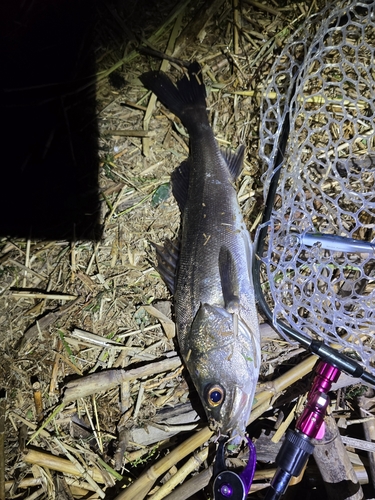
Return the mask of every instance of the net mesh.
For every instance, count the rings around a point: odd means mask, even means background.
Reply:
[[[268,281],[264,285],[265,294],[271,297],[274,318],[282,319],[293,328],[306,335],[355,352],[370,371],[375,374],[375,252],[346,251],[337,236],[372,242],[375,236],[375,71],[374,62],[375,40],[375,4],[371,2],[335,1],[323,11],[312,18],[293,35],[273,66],[263,100],[260,143],[262,157],[268,169],[264,177],[265,195],[274,174],[278,146],[286,113],[289,112],[290,130],[283,159],[280,164],[280,176],[268,232],[263,261]],[[306,246],[303,234],[317,232],[333,236],[334,248],[329,250],[320,242]]]

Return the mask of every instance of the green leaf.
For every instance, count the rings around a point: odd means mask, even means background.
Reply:
[[[152,196],[151,203],[151,205],[155,208],[168,199],[170,195],[170,183],[164,183],[159,186],[154,192]]]

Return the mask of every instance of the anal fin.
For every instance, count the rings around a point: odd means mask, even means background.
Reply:
[[[243,166],[243,161],[245,149],[244,145],[240,145],[235,152],[231,151],[230,149],[222,150],[222,155],[226,162],[230,173],[232,176],[233,180],[236,180],[239,176],[242,170]]]

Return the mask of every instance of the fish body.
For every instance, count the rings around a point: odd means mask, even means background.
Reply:
[[[188,69],[188,73],[175,86],[165,74],[160,72],[151,72],[141,76],[141,80],[146,87],[154,92],[163,104],[178,116],[188,131],[190,139],[190,156],[172,173],[172,189],[181,211],[181,237],[178,253],[176,245],[170,242],[163,248],[157,246],[158,260],[158,269],[174,295],[177,335],[181,353],[206,412],[211,428],[232,437],[233,441],[238,443],[244,434],[251,410],[260,366],[260,338],[252,278],[252,244],[241,213],[234,184],[241,171],[244,150],[241,146],[235,154],[221,151],[209,124],[200,66],[194,62]]]

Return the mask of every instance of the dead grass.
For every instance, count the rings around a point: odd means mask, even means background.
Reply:
[[[140,73],[160,66],[160,60],[136,52],[137,36],[148,41],[152,48],[184,61],[198,60],[202,64],[208,91],[208,103],[216,136],[223,146],[245,143],[247,148],[245,167],[238,186],[244,216],[253,235],[262,211],[263,197],[260,179],[263,169],[258,156],[259,105],[264,83],[272,63],[290,32],[295,30],[309,14],[318,10],[324,2],[288,2],[282,7],[276,2],[244,1],[236,11],[235,4],[225,0],[207,1],[205,9],[198,14],[200,3],[180,2],[173,11],[163,2],[151,7],[149,2],[128,2],[117,9],[105,8],[97,14],[106,27],[101,32],[101,49],[97,55],[99,69],[97,82],[98,118],[100,133],[100,182],[103,237],[99,243],[86,242],[2,240],[0,256],[1,385],[6,391],[6,404],[0,403],[0,431],[5,438],[4,466],[6,498],[37,492],[45,498],[143,498],[152,487],[159,486],[176,472],[176,464],[197,450],[201,453],[177,482],[213,460],[205,446],[211,435],[191,408],[188,388],[174,339],[165,333],[165,325],[171,317],[171,298],[153,266],[154,257],[150,242],[161,243],[177,234],[179,225],[178,207],[168,191],[160,188],[169,183],[170,173],[188,154],[188,139],[168,111],[158,104],[155,109],[148,108],[149,96],[138,80]],[[277,378],[279,366],[302,351],[268,332],[263,335],[263,381]],[[98,374],[88,392],[82,393],[80,386],[71,398],[62,399],[63,385],[81,375]],[[163,312],[164,327],[145,306],[151,303]],[[259,418],[272,404],[270,393],[259,402]],[[175,63],[164,63],[166,72],[176,76],[180,73]],[[164,498],[170,488],[160,495],[153,489],[153,499]],[[123,35],[121,43],[113,43],[119,30]],[[119,485],[132,485],[133,490],[127,489],[120,493]],[[1,426],[4,405],[6,418],[4,431]],[[199,433],[191,432],[196,425],[202,428]],[[304,371],[311,371],[311,360]],[[145,128],[145,114],[150,117]]]

